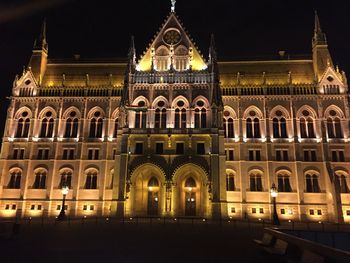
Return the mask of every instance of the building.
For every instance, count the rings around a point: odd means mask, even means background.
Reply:
[[[270,189],[274,182],[278,188],[277,211],[282,220],[350,222],[350,194],[349,189],[350,157],[344,153],[350,152],[348,84],[345,73],[334,65],[316,13],[311,56],[294,58],[280,52],[279,57],[270,60],[238,61],[218,61],[212,36],[208,58],[202,55],[178,19],[173,5],[170,14],[140,59],[136,61],[136,51],[132,40],[126,61],[106,60],[85,60],[78,57],[66,60],[51,59],[49,55],[45,23],[34,47],[28,68],[14,80],[1,151],[0,204],[0,216],[57,216],[61,208],[63,186],[69,186],[65,211],[72,216],[193,216],[213,218],[223,217],[269,219],[272,212]]]

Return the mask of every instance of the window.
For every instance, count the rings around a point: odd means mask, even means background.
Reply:
[[[143,154],[143,143],[141,142],[137,142],[135,145],[135,152],[133,153],[138,154]]]
[[[283,118],[274,118],[273,121],[273,137],[276,138],[287,138],[287,132],[286,119],[282,117]]]
[[[97,189],[97,173],[95,172],[88,172],[86,176],[85,189]]]
[[[97,111],[95,112],[94,112],[93,116],[90,120],[90,128],[89,137],[92,138],[102,138],[103,122],[102,116],[101,112]]]
[[[156,154],[163,154],[164,148],[163,150],[163,145],[165,144],[161,143],[156,143]]]
[[[66,170],[61,172],[61,176],[60,181],[59,188],[61,188],[65,186],[71,188],[72,176],[72,172],[70,170]]]
[[[144,101],[140,101],[138,104],[139,109],[141,109],[141,110],[135,112],[135,128],[146,128],[147,112],[142,109],[147,109],[146,108],[146,103]]]
[[[251,175],[250,176],[250,191],[263,191],[262,186],[262,178],[260,174],[253,174]]]
[[[16,133],[16,138],[26,138],[29,136],[30,122],[29,114],[27,111],[23,111],[25,112],[22,112],[19,119],[18,118]]]
[[[258,118],[253,118],[255,119],[249,118],[246,121],[246,137],[249,138],[261,138],[260,127],[260,122]],[[250,115],[255,114],[253,111]]]
[[[290,177],[287,175],[278,175],[278,192],[290,192],[292,191],[290,183]]]
[[[340,188],[340,192],[343,193],[350,193],[346,178],[346,176],[342,174],[338,175],[336,177],[338,181]]]
[[[49,158],[49,149],[45,148],[39,148],[38,151],[37,159],[40,160],[48,160]]]
[[[264,209],[263,208],[259,208],[259,212],[260,214],[264,214]]]
[[[301,138],[315,138],[314,125],[314,120],[310,117],[309,117],[304,117],[300,118],[300,134]],[[310,114],[306,111],[303,111],[304,116],[307,115],[307,116]]]
[[[289,157],[288,159],[288,151],[286,150],[276,150],[276,161],[288,161]]]
[[[196,102],[196,108],[194,112],[195,116],[195,128],[206,128],[207,126],[206,121],[207,121],[206,117],[207,113],[206,109],[204,107],[205,104],[204,101],[200,100]]]
[[[261,161],[261,151],[259,150],[249,150],[248,153],[249,161]]]
[[[252,208],[252,213],[255,214],[256,214],[256,208]]]
[[[78,135],[79,122],[77,117],[77,113],[73,111],[69,113],[69,117],[66,119],[66,123],[64,137],[67,138],[76,138]]]
[[[310,215],[314,215],[314,210],[312,209],[310,209],[309,212]]]
[[[313,193],[319,193],[320,191],[319,185],[318,182],[318,176],[314,174],[307,174],[306,177],[306,192]]]
[[[52,112],[48,111],[49,112],[46,112],[44,117],[41,121],[41,125],[40,136],[42,138],[50,138],[53,136],[54,126],[54,121]]]
[[[184,143],[176,143],[176,154],[184,154]]]
[[[8,186],[9,189],[20,189],[21,183],[21,172],[19,171],[13,171],[15,172],[10,172],[10,180]]]
[[[230,161],[234,161],[234,150],[230,150],[232,149],[228,150],[225,150],[226,158],[226,160]]]
[[[233,138],[235,137],[234,130],[234,121],[231,113],[227,110],[223,112],[224,119],[223,117],[224,133],[225,138]]]
[[[186,128],[186,109],[184,108],[180,108],[184,106],[184,102],[180,101],[177,104],[178,108],[175,109],[175,128]],[[182,106],[179,106],[180,105]]]
[[[61,210],[61,205],[57,205],[56,210]],[[68,210],[68,205],[64,205],[64,210]]]
[[[74,160],[74,149],[68,148],[64,148],[63,150],[63,154],[62,159],[65,160]]]
[[[303,151],[304,155],[304,161],[307,162],[311,161],[316,162],[317,160],[316,150],[305,150]]]
[[[35,174],[35,180],[33,185],[33,189],[45,189],[46,187],[46,177],[47,179],[46,172],[44,171],[40,171]]]
[[[235,191],[235,185],[234,174],[232,173],[230,173],[226,175],[226,190],[229,191]]]
[[[99,149],[90,148],[89,150],[88,148],[88,160],[99,160]]]
[[[285,209],[282,209],[280,210],[282,215],[286,214],[285,213]]]
[[[201,155],[205,154],[205,144],[203,143],[197,143],[197,154]]]
[[[155,123],[154,127],[157,128],[166,128],[167,118],[167,111],[165,107],[165,102],[163,101],[159,101],[157,105],[157,107],[155,111]]]
[[[326,122],[327,122],[327,128],[328,138],[343,138],[342,128],[341,126],[341,122],[339,118],[338,117],[332,118],[333,117],[329,117]]]
[[[322,215],[322,210],[318,209],[317,211],[317,215]]]
[[[350,210],[346,210],[346,215],[349,216],[350,216]]]
[[[114,127],[113,138],[117,138],[119,126],[119,120],[117,117],[114,121]]]
[[[235,207],[231,207],[231,213],[236,213],[236,208]]]
[[[333,150],[331,151],[332,161],[335,162],[344,162],[345,160],[344,150]]]
[[[15,148],[13,151],[13,159],[17,160],[21,160],[24,159],[25,149],[21,148]]]

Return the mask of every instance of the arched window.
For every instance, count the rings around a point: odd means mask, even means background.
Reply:
[[[283,174],[279,174],[278,177],[278,192],[290,192],[292,191],[290,183],[290,176]]]
[[[250,177],[250,191],[263,191],[262,182],[262,178],[260,174],[251,174]]]
[[[273,137],[276,138],[287,138],[287,132],[286,119],[283,117],[277,117],[273,118]],[[278,110],[276,114],[278,114],[279,111]],[[282,115],[282,113],[281,113],[278,115]]]
[[[44,117],[41,121],[41,126],[40,137],[43,138],[51,138],[53,135],[54,125],[54,121],[52,112],[48,111],[49,112],[46,112]]]
[[[204,107],[205,104],[204,101],[200,100],[198,102],[197,100],[195,111],[195,128],[206,128],[207,126],[207,112],[205,108]]]
[[[260,127],[260,120],[257,118],[251,119],[253,118],[247,118],[246,121],[246,134],[247,138],[261,138]]]
[[[159,101],[157,104],[157,108],[155,111],[155,128],[166,128],[167,118],[167,112],[165,106],[166,106],[164,101]]]
[[[10,180],[8,186],[9,189],[20,189],[21,185],[22,172],[20,170],[16,170],[11,172],[10,173]]]
[[[249,138],[253,138],[253,129],[251,117],[250,119],[249,117],[246,121],[246,137]]]
[[[301,118],[300,121],[300,134],[301,138],[306,138],[308,137],[307,133],[306,124],[306,120],[303,118]]]
[[[318,176],[314,174],[306,174],[306,192],[315,193],[321,192],[320,191],[318,180]]]
[[[148,187],[159,187],[159,183],[157,179],[154,177],[153,177],[149,180],[148,185]]]
[[[302,113],[303,116],[299,118],[300,125],[300,134],[301,138],[316,138],[315,133],[314,120],[311,116],[310,118],[310,112],[306,110],[303,110]]]
[[[254,138],[261,138],[260,129],[260,123],[258,118],[254,118]]]
[[[334,125],[335,133],[336,138],[343,138],[342,128],[341,126],[341,122],[339,118],[335,118],[334,123],[335,121]]]
[[[234,128],[234,122],[232,114],[227,110],[223,112],[224,119],[223,117],[224,133],[225,138],[233,138],[235,137]]]
[[[314,124],[314,120],[312,118],[308,118],[307,121],[307,126],[308,138],[313,138],[317,137],[315,135]]]
[[[234,174],[232,173],[228,173],[226,176],[226,190],[229,191],[235,191],[235,185]]]
[[[47,176],[45,171],[39,171],[35,173],[35,180],[33,185],[33,189],[45,189],[46,187],[46,180]]]
[[[342,128],[341,126],[341,122],[339,118],[337,117],[328,117],[326,123],[327,121],[327,128],[328,138],[343,138]],[[335,111],[330,111],[333,112],[336,114]]]
[[[62,171],[60,175],[61,175],[60,179],[59,188],[67,187],[71,188],[72,186],[71,187],[72,177],[72,172],[69,170],[65,170],[63,171]]]
[[[146,116],[147,118],[146,112],[142,111],[136,111],[135,114],[135,128],[146,128]],[[145,105],[146,105],[144,101],[140,101],[138,104],[138,107],[145,107]]]
[[[71,111],[73,112],[70,112],[69,116],[66,120],[66,124],[64,136],[66,138],[76,138],[78,135],[78,128],[79,124],[76,112],[75,111]]]
[[[93,171],[89,172],[86,175],[85,189],[97,189],[97,172]]]
[[[89,137],[92,138],[102,138],[103,122],[102,115],[101,117],[101,112],[97,111],[96,111],[93,116],[90,120],[90,128]]]
[[[116,138],[118,133],[119,125],[119,119],[117,118],[115,118],[114,123],[114,127],[113,138]]]
[[[18,138],[27,138],[29,135],[30,121],[29,114],[27,111],[23,111],[25,112],[22,112],[19,119],[18,120],[17,124],[16,135],[14,135]]]
[[[336,177],[339,183],[340,188],[340,192],[343,193],[350,193],[350,191],[347,183],[346,176],[343,174],[338,174],[340,175],[336,175]]]

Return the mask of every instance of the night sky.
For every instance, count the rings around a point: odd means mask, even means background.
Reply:
[[[135,36],[138,57],[144,51],[170,11],[170,0],[149,0],[133,1],[109,0],[0,0],[0,44],[2,55],[0,61],[0,72],[1,120],[3,126],[7,106],[6,97],[10,95],[14,76],[22,72],[22,68],[28,64],[34,40],[39,34],[43,17],[47,18],[49,52],[49,58],[71,58],[75,54],[80,54],[82,58],[97,57],[126,57],[131,35]],[[314,20],[314,10],[318,11],[323,31],[327,34],[328,43],[334,62],[347,72],[350,79],[350,51],[349,47],[350,37],[350,4],[348,0],[329,1],[295,0],[248,0],[244,1],[224,0],[177,0],[176,12],[204,55],[207,56],[210,33],[215,33],[218,56],[222,59],[252,58],[270,56],[275,56],[279,50],[285,50],[290,54],[310,54]]]

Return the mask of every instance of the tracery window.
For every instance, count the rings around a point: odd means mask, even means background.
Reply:
[[[223,126],[224,124],[224,134],[225,138],[233,138],[235,137],[234,128],[234,121],[233,117],[229,111],[224,111]]]
[[[18,138],[26,138],[29,136],[30,122],[29,114],[27,111],[23,111],[20,116],[17,123],[16,135],[14,135]]]
[[[92,138],[102,138],[103,122],[102,115],[100,111],[95,111],[97,112],[94,112],[93,116],[90,120],[90,128],[89,137]]]
[[[42,138],[50,138],[53,136],[54,126],[54,122],[53,115],[51,111],[47,111],[45,114],[45,115],[41,121],[41,125],[40,136]]]
[[[73,112],[70,112],[68,118],[66,119],[66,123],[64,137],[67,138],[76,138],[78,135],[79,121],[77,117],[77,113],[75,111],[71,111]]]
[[[142,111],[136,111],[135,114],[135,128],[146,128],[147,113]],[[144,101],[140,101],[138,104],[138,107],[145,107],[146,103]]]
[[[167,118],[167,111],[165,107],[166,106],[164,101],[160,101],[157,103],[157,107],[155,111],[155,128],[166,128]]]
[[[273,119],[273,137],[276,138],[286,138],[288,137],[287,133],[287,129],[286,120],[283,116],[283,114],[279,109],[277,112],[276,110],[276,115]]]
[[[175,128],[186,128],[187,118],[187,112],[185,107],[185,103],[181,100],[177,102],[175,112]]]
[[[207,112],[205,108],[204,107],[205,104],[204,101],[200,100],[196,103],[195,114],[195,128],[206,128],[207,126]]]
[[[260,121],[258,117],[256,117],[256,112],[252,111],[250,111],[249,116],[246,120],[246,137],[249,138],[261,138],[260,125]]]
[[[329,114],[330,115],[327,119],[327,128],[328,138],[343,138],[343,134],[341,125],[341,121],[339,117],[335,115],[337,115],[337,113],[333,110],[331,110]]]
[[[300,134],[301,138],[316,138],[315,134],[314,121],[314,120],[310,115],[309,111],[305,110],[302,113],[303,116],[300,119]]]

